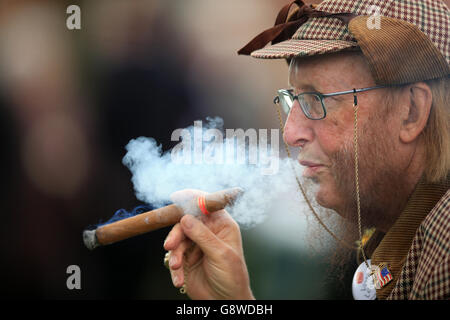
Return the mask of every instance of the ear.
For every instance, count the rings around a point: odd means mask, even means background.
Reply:
[[[430,88],[425,82],[420,82],[410,85],[404,92],[405,96],[402,99],[404,102],[401,114],[402,120],[400,131],[400,140],[404,143],[410,143],[416,140],[426,126],[430,113],[432,102],[432,93]]]

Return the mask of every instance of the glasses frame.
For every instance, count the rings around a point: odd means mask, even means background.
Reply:
[[[305,92],[297,94],[298,95],[293,94],[293,89],[282,89],[278,90],[278,95],[273,99],[274,104],[279,103],[281,95],[288,95],[292,98],[293,104],[295,99],[298,101],[303,113],[308,119],[315,120],[320,120],[325,118],[327,113],[324,102],[324,98],[342,95],[353,93],[354,94],[371,90],[390,87],[386,85],[380,85],[376,86],[349,90],[325,94],[318,92]],[[323,117],[319,118],[315,118],[311,117],[306,113],[308,113],[300,102],[299,97],[306,94],[313,94],[319,97],[323,111]],[[291,105],[288,115],[292,108]],[[355,97],[355,105],[356,103],[356,95]]]

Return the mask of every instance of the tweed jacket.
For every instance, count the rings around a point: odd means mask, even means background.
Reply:
[[[408,202],[406,208],[382,240],[372,255],[372,262],[376,264],[384,262],[388,263],[394,279],[387,285],[377,291],[377,298],[390,300],[399,299],[450,299],[450,182],[448,178],[444,183],[438,184],[419,183]]]
[[[450,190],[448,190],[444,196],[427,216],[418,229],[413,241],[398,281],[388,299],[450,299]]]

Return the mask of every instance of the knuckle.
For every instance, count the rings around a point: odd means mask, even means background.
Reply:
[[[226,227],[235,232],[241,231],[240,230],[239,224],[236,221],[236,220],[231,217],[231,216],[227,211],[223,210],[223,214],[221,216],[221,223]]]
[[[233,232],[240,233],[240,228],[237,222],[233,219],[232,219],[229,224],[230,228]]]
[[[223,259],[228,261],[232,263],[235,263],[239,258],[235,251],[230,247],[228,246],[224,246],[220,251],[220,257]]]
[[[182,245],[180,245],[178,246],[172,250],[171,257],[177,257],[183,254],[184,249]]]

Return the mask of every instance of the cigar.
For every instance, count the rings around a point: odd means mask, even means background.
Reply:
[[[240,188],[232,188],[201,196],[193,197],[186,199],[176,199],[173,204],[150,211],[142,213],[132,217],[124,219],[105,225],[101,226],[94,230],[85,230],[83,233],[83,239],[84,243],[88,249],[92,250],[100,246],[107,245],[165,227],[173,225],[180,221],[184,214],[201,215],[206,215],[223,209],[228,206],[233,205],[236,200],[244,191]]]

